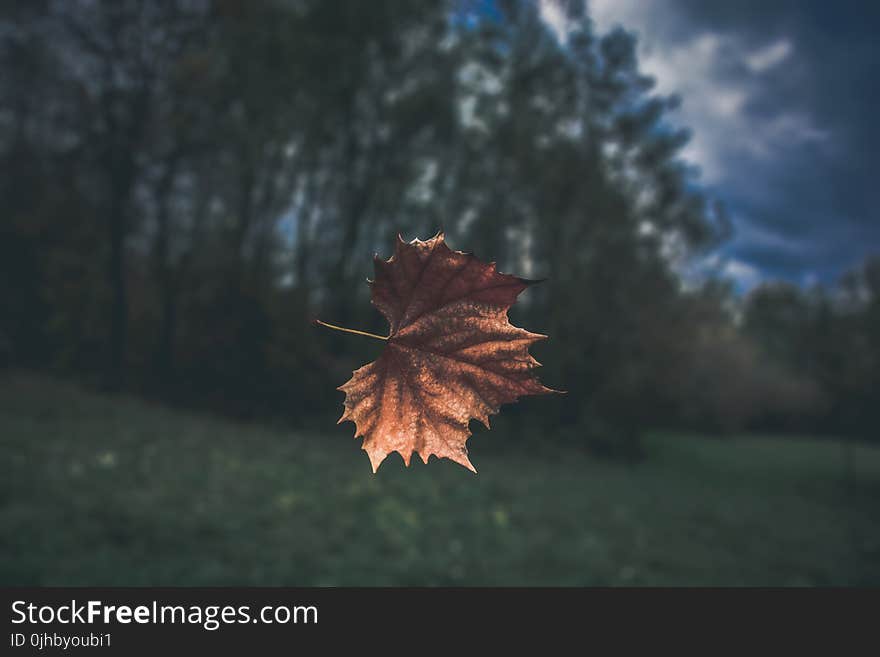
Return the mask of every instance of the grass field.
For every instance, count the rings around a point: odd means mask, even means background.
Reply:
[[[446,461],[405,468],[394,454],[374,476],[348,425],[334,428],[335,417],[328,417],[326,433],[300,433],[180,412],[131,398],[105,397],[35,375],[6,373],[0,383],[0,584],[95,585],[812,585],[880,584],[880,448],[854,447],[854,478],[845,479],[841,447],[833,441],[766,437],[708,438],[654,435],[648,440],[649,459],[636,467],[597,461],[575,448],[552,447],[551,436],[534,435],[535,451],[526,440],[510,444],[500,432],[482,432],[469,442],[478,476]]]

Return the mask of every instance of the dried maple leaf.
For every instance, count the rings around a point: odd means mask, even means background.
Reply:
[[[556,392],[540,384],[533,371],[541,365],[527,352],[531,344],[547,337],[510,325],[506,312],[530,281],[497,272],[495,263],[485,264],[472,255],[449,249],[441,233],[426,241],[414,240],[406,244],[399,235],[394,254],[387,262],[375,255],[375,281],[370,281],[373,305],[386,317],[391,327],[387,338],[350,329],[340,329],[385,340],[387,344],[379,358],[355,371],[351,379],[337,389],[346,392],[345,409],[339,423],[350,420],[356,424],[355,437],[363,436],[362,448],[368,453],[374,473],[387,455],[393,451],[400,453],[407,467],[415,450],[426,464],[431,454],[450,459],[476,472],[467,456],[466,441],[471,434],[468,421],[476,418],[489,428],[489,415],[497,413],[501,404],[517,401],[520,396]],[[319,321],[324,326],[339,328]]]

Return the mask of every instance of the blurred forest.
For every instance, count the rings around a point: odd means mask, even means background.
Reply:
[[[742,299],[724,279],[686,280],[681,265],[722,245],[732,230],[721,204],[701,193],[698,176],[679,156],[689,134],[668,121],[677,98],[659,96],[639,69],[635,36],[621,29],[597,35],[580,1],[564,2],[569,36],[563,43],[542,20],[535,2],[246,0],[8,0],[0,5],[0,201],[0,364],[74,376],[99,386],[245,417],[282,417],[301,425],[336,421],[343,396],[334,389],[375,355],[375,344],[313,328],[313,317],[377,333],[386,329],[368,297],[373,252],[389,256],[395,236],[427,238],[444,228],[451,246],[498,262],[500,270],[547,281],[527,292],[510,314],[514,323],[552,336],[535,348],[545,383],[570,394],[507,407],[502,415],[511,431],[536,427],[603,453],[637,458],[644,430],[662,427],[720,432],[747,429],[820,432],[878,440],[880,423],[880,258],[855,266],[837,285],[803,289],[783,282],[763,284]]]

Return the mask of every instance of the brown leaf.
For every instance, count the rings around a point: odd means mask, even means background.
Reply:
[[[489,415],[497,413],[501,404],[517,401],[520,396],[556,392],[540,384],[533,371],[541,365],[527,352],[531,344],[547,337],[510,325],[506,312],[530,281],[497,272],[494,263],[485,264],[472,255],[450,250],[441,233],[428,241],[415,240],[406,244],[399,235],[394,255],[387,261],[375,256],[375,280],[371,282],[373,303],[391,324],[386,346],[379,359],[355,371],[351,379],[338,389],[346,393],[345,410],[339,422],[353,421],[375,472],[390,451],[399,452],[407,466],[415,450],[426,464],[431,454],[450,459],[476,472],[467,456],[466,441],[471,434],[467,424],[475,417],[489,427]]]

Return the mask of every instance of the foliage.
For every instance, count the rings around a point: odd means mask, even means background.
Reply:
[[[825,397],[816,418],[822,428],[865,439],[877,440],[880,423],[880,258],[874,258],[847,274],[836,289],[817,287],[807,292],[786,284],[767,284],[755,289],[746,301],[744,317],[744,331],[759,348],[764,358],[794,373],[802,380],[815,382]]]
[[[630,456],[640,455],[639,436],[649,426],[803,426],[822,414],[822,428],[867,434],[876,421],[876,309],[853,314],[831,302],[816,316],[814,341],[777,332],[770,347],[770,329],[737,330],[730,295],[710,285],[686,290],[678,265],[718,244],[729,232],[723,208],[705,195],[679,156],[688,135],[666,120],[677,99],[659,96],[639,68],[635,36],[621,29],[599,35],[580,1],[565,2],[565,36],[561,39],[542,22],[536,2],[501,0],[487,2],[177,0],[163,1],[6,2],[0,10],[0,94],[0,202],[0,362],[77,373],[113,389],[127,389],[242,416],[288,414],[304,425],[331,412],[339,400],[324,392],[364,360],[362,350],[340,336],[319,334],[309,326],[315,315],[346,324],[369,315],[367,290],[359,284],[371,264],[362,254],[380,250],[398,234],[428,234],[441,225],[451,239],[505,270],[548,280],[512,311],[512,318],[554,338],[534,348],[547,366],[546,378],[570,394],[536,407],[524,402],[508,414],[512,427],[542,426],[556,434]],[[870,295],[876,308],[877,286],[861,286]]]

